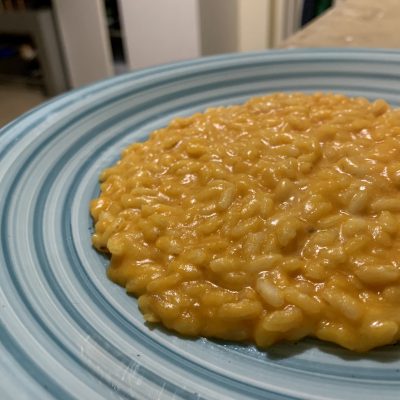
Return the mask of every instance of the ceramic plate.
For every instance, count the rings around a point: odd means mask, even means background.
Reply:
[[[296,344],[280,344],[263,353],[252,346],[211,341],[182,339],[161,329],[150,330],[144,323],[135,299],[127,296],[122,288],[110,282],[105,275],[107,260],[91,247],[92,222],[88,212],[88,201],[98,194],[99,171],[118,160],[121,149],[131,142],[144,140],[152,130],[164,126],[174,116],[188,115],[214,105],[225,105],[243,102],[250,96],[277,91],[331,91],[375,99],[381,97],[397,107],[400,100],[400,53],[388,51],[348,50],[279,51],[221,56],[159,67],[121,76],[63,95],[24,115],[0,131],[0,381],[1,399],[250,399],[398,399],[400,391],[400,346],[389,346],[364,355],[353,354],[336,346],[309,339]]]

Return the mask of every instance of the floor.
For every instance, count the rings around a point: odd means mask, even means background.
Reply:
[[[46,98],[39,88],[25,86],[23,85],[0,84],[0,128],[17,117],[46,100]]]

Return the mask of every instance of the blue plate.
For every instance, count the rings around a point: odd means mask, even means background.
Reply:
[[[92,222],[88,213],[88,201],[98,194],[98,173],[119,158],[120,151],[131,142],[144,140],[150,131],[165,125],[172,117],[188,115],[214,105],[224,105],[243,102],[250,96],[277,91],[332,91],[373,99],[382,97],[397,107],[400,100],[400,52],[346,49],[277,51],[221,56],[153,68],[107,80],[61,96],[26,114],[0,130],[0,399],[238,399],[398,399],[400,391],[400,346],[385,347],[364,355],[353,354],[336,346],[310,339],[296,344],[281,344],[263,353],[252,346],[210,341],[182,339],[161,329],[151,329],[144,324],[135,299],[127,296],[123,289],[110,282],[105,275],[107,260],[91,247]]]

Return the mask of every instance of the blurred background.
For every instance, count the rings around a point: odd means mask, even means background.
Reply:
[[[331,36],[337,31],[335,17],[341,22],[344,30],[357,15],[370,25],[376,18],[378,23],[386,15],[381,6],[385,1],[400,5],[397,0],[382,0],[378,2],[369,0],[36,0],[0,0],[0,127],[20,114],[51,97],[101,79],[151,66],[216,54],[296,47],[334,46],[339,44]],[[338,45],[358,46],[351,31],[340,33],[342,42]],[[321,25],[329,28],[325,38]]]

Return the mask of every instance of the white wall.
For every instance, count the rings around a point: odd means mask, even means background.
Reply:
[[[239,33],[238,18],[238,0],[199,0],[201,39],[201,51],[202,55],[208,55],[232,52],[238,51],[238,37]]]
[[[300,23],[303,0],[199,0],[200,10],[202,48],[202,55],[216,54],[220,53],[263,50],[279,46],[283,39],[295,32],[299,28]]]
[[[112,53],[108,33],[103,0],[67,0],[53,0],[53,7],[55,14],[59,31],[61,44],[70,85],[75,88],[113,75]]]
[[[301,24],[301,16],[303,4],[303,0],[272,0],[272,9],[271,24],[272,28],[271,39],[271,47],[279,47],[283,41],[298,30]]]
[[[118,0],[123,40],[128,69],[137,69],[182,60],[195,58],[204,55],[243,51],[261,50],[279,46],[279,43],[296,29],[303,0]],[[103,0],[53,0],[55,13],[57,20],[70,83],[73,88],[114,75],[114,71]]]
[[[159,64],[200,57],[200,32],[197,0],[119,0],[119,8],[122,32],[124,39],[126,57],[129,69],[137,69]]]
[[[270,26],[271,4],[272,0],[199,0],[201,29],[202,55],[207,55],[243,51],[261,50],[270,47],[271,40],[270,36],[272,29]]]
[[[239,26],[238,39],[238,51],[252,51],[266,49],[272,45],[270,20],[271,16],[271,0],[238,0],[238,22]]]

